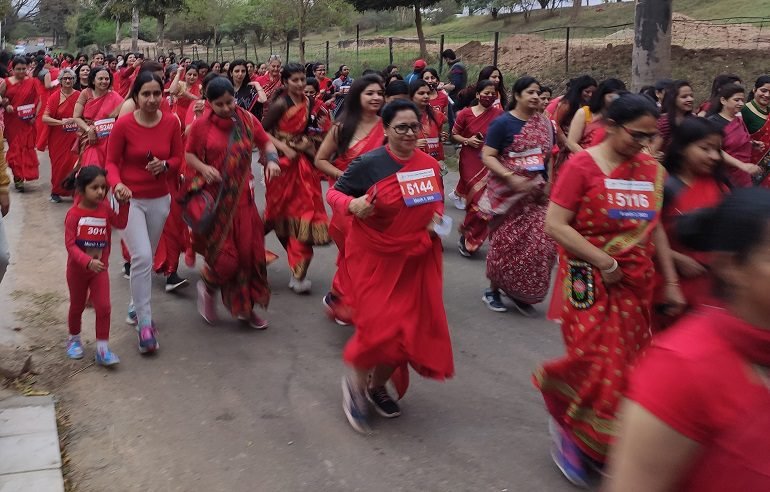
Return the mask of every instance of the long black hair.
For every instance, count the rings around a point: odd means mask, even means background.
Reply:
[[[678,99],[680,90],[685,87],[692,87],[689,81],[683,80],[676,80],[667,87],[662,103],[662,111],[668,119],[671,132],[673,134],[678,126],[677,119],[677,115],[679,111],[676,104]]]
[[[664,166],[670,175],[678,175],[681,171],[684,164],[686,150],[689,146],[710,136],[715,135],[722,137],[722,131],[716,124],[704,118],[686,118],[672,133],[671,143],[668,148],[664,161]],[[715,174],[722,180],[723,174],[719,172]]]
[[[652,116],[657,119],[661,115],[655,103],[646,96],[638,94],[624,93],[611,104],[607,110],[607,118],[615,125],[621,126],[636,120],[644,116]]]
[[[414,105],[413,98],[417,91],[422,87],[426,87],[430,90],[428,83],[421,78],[413,80],[409,85],[409,96],[410,100]],[[425,107],[425,112],[429,119],[435,124],[438,124],[434,114],[429,102],[426,108]]]
[[[626,90],[626,86],[624,82],[615,78],[610,78],[601,82],[593,94],[588,106],[592,114],[597,114],[605,110],[605,95],[612,94]]]
[[[477,83],[481,82],[485,80],[490,80],[491,75],[496,71],[500,74],[499,81],[499,85],[496,87],[499,93],[500,101],[502,107],[507,107],[508,103],[508,95],[503,76],[503,72],[497,66],[491,65],[483,68],[479,73]],[[477,86],[475,93],[480,91]]]
[[[103,71],[107,72],[110,81],[109,88],[112,88],[113,82],[113,76],[110,70],[105,66],[99,66],[92,68],[89,74],[88,85],[90,89],[95,90],[95,81],[97,74]],[[163,87],[163,84],[160,85]]]
[[[728,83],[720,88],[716,96],[712,99],[708,114],[709,116],[720,113],[723,109],[723,105],[720,99],[728,99],[735,95],[740,93],[745,94],[746,92],[745,88],[737,83]]]
[[[339,129],[337,155],[342,155],[347,151],[363,115],[363,109],[361,105],[361,96],[369,85],[377,85],[384,91],[382,79],[377,75],[366,75],[355,80],[351,86],[347,96],[344,108],[339,118]]]
[[[402,111],[406,110],[413,111],[419,121],[420,117],[420,112],[416,105],[411,101],[400,99],[398,99],[386,104],[382,111],[382,115],[383,125],[388,128],[397,114]]]
[[[589,87],[596,87],[597,83],[596,80],[588,75],[583,75],[570,81],[569,89],[562,101],[567,103],[567,110],[557,123],[558,125],[562,126],[569,125],[578,109],[585,105],[582,95],[583,91]]]
[[[724,73],[716,76],[712,83],[711,91],[710,95],[710,99],[718,98],[720,90],[726,85],[732,83],[740,85],[742,81],[738,75],[728,73]]]
[[[99,166],[90,165],[88,166],[78,167],[71,172],[61,183],[62,187],[66,190],[74,190],[82,194],[85,192],[86,187],[98,177],[102,176],[106,177],[107,171]]]
[[[36,65],[33,71],[32,76],[35,78],[37,78],[44,67],[45,63],[45,60],[44,56],[36,56],[35,61]]]

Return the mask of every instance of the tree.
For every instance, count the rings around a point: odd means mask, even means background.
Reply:
[[[421,8],[429,7],[439,2],[441,0],[391,0],[384,2],[381,0],[346,0],[350,3],[359,11],[372,10],[390,10],[399,7],[408,7],[414,10],[414,17],[417,34],[420,47],[420,53],[422,58],[427,58],[427,47],[423,30]]]
[[[165,33],[167,16],[181,10],[185,5],[184,0],[138,0],[137,5],[140,14],[155,18],[157,22],[157,45],[162,47],[165,37]]]
[[[0,0],[0,16],[3,20],[3,30],[7,33],[12,33],[15,27],[20,23],[34,20],[39,12],[40,0]]]
[[[68,40],[68,35],[65,23],[67,17],[75,13],[77,5],[68,0],[41,0],[38,14],[35,19],[35,24],[39,32],[50,32],[54,38],[53,45],[66,44]]]
[[[582,0],[572,0],[571,20],[574,21],[578,18],[580,12]]]
[[[673,0],[637,0],[635,12],[635,32],[632,56],[632,91],[639,91],[643,85],[652,85],[657,79],[670,77],[671,69],[672,1]]]

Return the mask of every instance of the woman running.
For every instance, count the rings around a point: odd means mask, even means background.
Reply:
[[[422,73],[422,79],[427,83],[430,90],[430,101],[429,103],[434,112],[442,113],[445,117],[448,117],[449,98],[447,94],[443,89],[443,85],[440,80],[438,73],[435,69],[428,67]]]
[[[494,103],[498,98],[496,85],[490,79],[477,83],[476,103],[459,111],[452,132],[452,140],[462,146],[459,157],[459,166],[460,178],[454,192],[456,196],[464,202],[463,207],[466,211],[465,220],[460,227],[459,250],[462,256],[469,257],[476,253],[488,236],[488,222],[479,209],[479,202],[487,183],[489,171],[482,162],[481,151],[490,125],[504,110]]]
[[[597,87],[597,81],[588,75],[584,75],[570,80],[568,90],[564,97],[559,100],[553,112],[546,110],[547,113],[552,115],[552,119],[556,122],[556,143],[559,148],[559,152],[554,160],[552,181],[555,183],[560,167],[567,159],[571,152],[568,147],[567,142],[567,137],[571,123],[576,112],[583,107],[590,104],[593,94]]]
[[[737,190],[720,205],[682,218],[678,227],[678,235],[687,248],[714,255],[713,272],[718,284],[719,303],[701,308],[656,339],[632,374],[621,413],[621,425],[611,453],[609,478],[605,484],[608,492],[646,492],[650,491],[717,492],[732,490],[758,492],[766,490],[770,473],[770,450],[766,437],[770,427],[767,411],[770,358],[770,316],[767,309],[767,290],[770,286],[768,255],[770,248],[770,191],[756,188]]]
[[[16,57],[13,61],[12,76],[5,79],[0,86],[0,94],[5,110],[5,128],[4,135],[8,143],[8,150],[6,154],[6,160],[12,172],[15,189],[20,192],[24,192],[25,181],[39,179],[39,163],[35,148],[36,137],[35,118],[42,105],[37,91],[36,80],[27,76],[27,63],[24,57]]]
[[[76,102],[81,92],[74,90],[75,73],[69,69],[62,69],[59,76],[60,87],[53,92],[47,101],[42,120],[50,128],[48,133],[47,146],[51,164],[51,202],[60,203],[62,196],[70,196],[71,192],[63,187],[64,180],[72,171],[78,159],[78,155],[72,151],[78,140],[77,130],[78,126],[73,116]]]
[[[742,116],[754,144],[751,162],[760,166],[764,175],[770,174],[770,156],[770,121],[768,115],[770,111],[770,75],[762,75],[756,80],[751,100],[741,109]],[[770,183],[760,179],[756,181],[764,181],[763,186],[770,187]]]
[[[334,93],[335,93],[332,111],[333,118],[336,118],[342,112],[346,96],[347,95],[354,80],[350,75],[350,68],[346,65],[341,65],[339,69],[335,75],[335,79],[333,81]]]
[[[342,176],[353,160],[383,145],[384,131],[379,113],[384,104],[384,90],[380,77],[373,75],[367,75],[355,81],[351,87],[347,108],[327,135],[316,154],[315,163],[316,168],[329,177],[332,183]],[[332,284],[332,288],[322,300],[330,316],[340,324],[347,324],[351,322],[350,306],[346,295],[349,276],[345,262],[345,244],[352,222],[352,217],[347,214],[338,214],[333,211],[328,233],[338,247],[337,268]]]
[[[684,303],[665,232],[658,224],[662,202],[665,171],[657,161],[641,150],[656,136],[658,110],[653,102],[644,95],[626,94],[614,101],[607,112],[607,136],[603,142],[571,157],[553,191],[546,219],[546,232],[560,244],[560,258],[552,309],[558,309],[567,352],[564,357],[547,363],[536,371],[533,382],[541,391],[551,418],[550,425],[554,442],[552,457],[565,476],[574,484],[586,485],[586,463],[604,462],[614,431],[617,407],[624,391],[628,371],[651,339],[650,325],[654,272],[653,256],[657,254],[666,285],[665,300],[674,316]]]
[[[169,94],[173,96],[176,100],[174,111],[179,118],[182,125],[183,132],[186,126],[185,120],[190,106],[201,97],[201,85],[198,79],[198,68],[194,63],[185,68],[180,66],[171,83],[169,90]],[[184,77],[184,81],[179,80]]]
[[[702,117],[706,117],[711,113],[711,109],[715,101],[718,101],[719,97],[719,93],[722,88],[727,85],[732,84],[742,85],[742,81],[740,77],[734,74],[720,74],[713,79],[711,90],[709,98],[700,105],[697,111],[697,116]]]
[[[255,305],[267,309],[270,296],[267,278],[263,225],[256,206],[251,188],[254,177],[251,170],[252,149],[257,146],[266,157],[266,179],[268,183],[281,174],[277,151],[259,122],[253,115],[236,104],[234,87],[227,79],[219,77],[207,84],[206,95],[211,107],[192,124],[187,138],[186,159],[187,165],[196,172],[191,182],[189,194],[204,190],[215,196],[222,197],[215,211],[216,216],[212,229],[204,234],[193,234],[194,249],[204,256],[206,261],[198,285],[198,311],[208,323],[215,324],[217,317],[214,296],[216,289],[221,290],[223,303],[233,316],[256,329],[265,329],[269,324],[254,312]]]
[[[658,120],[658,135],[652,143],[650,147],[651,154],[661,161],[665,155],[671,142],[672,135],[687,117],[693,116],[694,100],[693,91],[690,83],[683,80],[678,80],[671,83],[665,93],[662,103],[662,107],[664,112]]]
[[[268,72],[257,78],[256,81],[263,89],[265,93],[265,99],[262,110],[264,115],[268,114],[271,103],[275,97],[276,92],[280,90],[283,86],[281,71],[282,65],[281,59],[278,55],[272,54],[268,61]]]
[[[87,64],[85,65],[80,65],[75,69],[76,79],[74,86],[75,90],[82,91],[87,89],[89,85],[90,68]]]
[[[313,256],[313,246],[329,244],[328,221],[321,192],[320,180],[313,164],[316,148],[311,136],[307,134],[308,122],[313,120],[315,103],[305,96],[306,77],[304,68],[301,64],[291,63],[282,68],[282,81],[285,91],[277,94],[271,105],[270,112],[265,116],[264,127],[271,135],[274,144],[280,152],[281,175],[266,182],[265,233],[274,232],[287,252],[289,266],[292,273],[288,287],[297,294],[310,292],[311,282],[306,278],[309,265]]]
[[[337,213],[354,215],[344,253],[350,276],[350,301],[354,309],[353,320],[356,331],[345,347],[343,358],[355,373],[342,379],[343,408],[350,424],[357,432],[369,432],[367,399],[381,416],[392,418],[400,415],[400,408],[385,388],[387,381],[392,379],[401,398],[407,392],[409,365],[422,376],[442,381],[454,375],[452,349],[443,301],[441,241],[434,230],[443,213],[443,192],[437,161],[416,148],[420,125],[417,108],[410,101],[395,101],[384,108],[382,118],[388,144],[356,159],[328,192],[327,199]]]
[[[478,84],[485,80],[489,80],[495,84],[497,98],[494,105],[499,106],[503,109],[508,106],[508,96],[502,72],[495,66],[490,66],[483,67],[479,74],[477,83],[462,90],[458,95],[458,100],[455,104],[455,110],[460,110],[472,105],[478,92]]]
[[[36,87],[41,105],[41,109],[38,112],[35,120],[36,132],[36,149],[42,152],[46,150],[48,139],[48,126],[42,121],[43,113],[49,97],[54,89],[59,85],[58,79],[53,77],[53,72],[47,67],[51,67],[45,56],[40,56],[35,57],[34,68],[31,75],[36,81]]]
[[[620,80],[611,78],[601,82],[592,95],[591,102],[577,111],[574,116],[570,125],[566,145],[571,153],[576,153],[602,142],[605,135],[605,118],[607,109],[614,100],[618,97],[618,93],[626,90],[625,84]]]
[[[517,311],[531,318],[537,314],[532,305],[542,302],[547,293],[552,269],[556,256],[556,245],[543,231],[547,204],[547,164],[550,156],[548,150],[553,145],[554,133],[550,120],[540,113],[539,84],[533,77],[521,77],[513,86],[513,108],[499,117],[490,125],[482,152],[483,163],[491,173],[481,200],[480,209],[490,219],[490,242],[486,270],[490,285],[481,299],[492,311],[503,312],[508,311],[500,296],[502,291],[512,302]]]
[[[442,169],[442,176],[446,174],[444,162],[445,157],[442,141],[443,140],[442,129],[446,119],[445,115],[441,112],[434,110],[430,103],[430,86],[425,80],[417,79],[410,83],[410,97],[412,101],[417,107],[420,112],[421,128],[418,138],[417,145],[419,149],[428,154],[439,162]]]
[[[124,99],[118,93],[112,90],[112,75],[106,67],[97,67],[90,71],[88,88],[81,91],[75,105],[73,116],[80,130],[79,135],[80,166],[94,165],[104,167],[107,161],[106,155],[109,138]]]
[[[117,121],[110,136],[107,155],[108,182],[118,200],[131,200],[128,225],[120,234],[131,255],[130,283],[132,300],[127,321],[137,325],[140,353],[152,353],[158,349],[157,332],[151,310],[152,271],[153,257],[169,211],[170,199],[168,184],[165,173],[178,171],[183,153],[180,124],[176,116],[162,113],[159,109],[164,90],[162,80],[153,72],[143,72],[137,78],[130,94],[138,109]]]
[[[231,63],[229,73],[230,81],[235,90],[235,96],[238,106],[250,112],[261,120],[263,113],[263,106],[267,99],[267,94],[258,81],[252,82],[248,79],[246,64],[245,60],[237,59]]]

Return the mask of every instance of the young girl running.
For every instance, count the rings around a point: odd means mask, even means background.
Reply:
[[[109,350],[108,343],[111,311],[108,266],[112,226],[123,230],[127,223],[129,207],[128,203],[121,203],[117,214],[104,200],[107,192],[106,172],[98,166],[88,166],[81,168],[70,176],[65,184],[66,188],[78,190],[79,198],[68,212],[65,219],[65,243],[68,253],[66,276],[70,294],[70,304],[68,320],[69,334],[67,341],[67,356],[73,359],[82,359],[83,349],[80,337],[82,316],[89,293],[96,315],[96,330],[97,348],[95,358],[97,365],[111,366],[119,363],[119,357]]]

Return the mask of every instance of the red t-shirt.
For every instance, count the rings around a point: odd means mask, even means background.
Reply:
[[[441,140],[441,130],[446,119],[444,114],[434,110],[432,113],[433,119],[430,118],[427,113],[423,113],[421,119],[422,129],[419,133],[418,138],[427,140],[427,146],[423,151],[438,161],[443,161],[445,158],[443,144]]]
[[[117,214],[105,199],[95,210],[89,210],[79,207],[77,203],[70,208],[65,217],[65,245],[68,252],[68,261],[85,269],[90,261],[95,258],[101,260],[107,267],[109,258],[112,226],[123,230],[127,224],[129,204],[120,204]]]
[[[729,333],[755,334],[758,341],[767,339],[770,335],[764,330],[751,326],[722,309],[704,306],[653,341],[631,376],[627,396],[679,433],[700,444],[700,449],[674,490],[706,492],[740,491],[745,492],[770,490],[770,413],[770,390],[732,339]]]
[[[167,161],[170,172],[178,172],[184,150],[182,142],[180,124],[177,117],[164,112],[158,124],[151,128],[140,126],[131,112],[116,120],[109,139],[107,150],[107,181],[112,188],[121,182],[130,189],[134,198],[159,198],[169,193],[166,179],[153,176],[146,168],[148,161],[148,151],[155,158]]]
[[[439,112],[446,115],[449,103],[449,98],[445,91],[441,90],[442,91],[437,91],[437,96],[435,99],[431,99],[429,103],[435,112]]]

